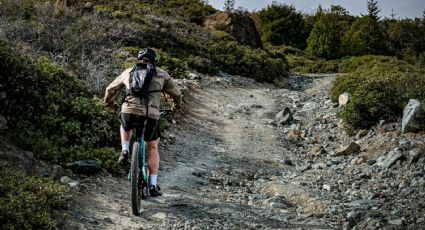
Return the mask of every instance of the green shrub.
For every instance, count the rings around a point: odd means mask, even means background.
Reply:
[[[394,66],[394,68],[402,68],[407,63],[394,57],[374,55],[365,55],[367,56],[356,57],[352,57],[344,59],[342,61],[339,66],[339,72],[342,73],[351,73],[357,71],[366,71],[372,68],[377,65],[380,65],[385,64],[389,66]]]
[[[300,12],[296,10],[294,6],[290,5],[283,4],[279,4],[275,2],[258,12],[258,16],[259,16],[263,34],[262,39],[267,42],[273,45],[290,45],[302,49],[306,48],[306,40],[308,36],[308,32],[305,27],[304,15]]]
[[[319,60],[310,59],[304,56],[300,55],[287,55],[286,57],[288,61],[288,65],[291,72],[302,73],[337,73],[339,69],[339,61],[337,60],[330,60],[328,61],[319,59]]]
[[[384,40],[385,40],[383,31],[377,21],[374,20],[368,16],[364,16],[355,20],[352,25],[350,29],[344,36],[341,44],[342,48],[342,52],[347,55],[351,55],[358,56],[362,55],[379,54],[383,54],[388,53],[386,49]]]
[[[202,73],[214,73],[218,71],[218,70],[209,59],[197,56],[190,56],[188,59],[188,66],[192,69],[194,69]]]
[[[381,119],[388,120],[395,120],[401,116],[404,108],[410,98],[425,100],[425,71],[421,69],[393,58],[367,56],[348,59],[343,62],[342,67],[352,72],[345,76],[339,76],[335,81],[331,89],[331,99],[336,102],[341,93],[348,92],[353,95],[352,101],[341,111],[341,116],[344,122],[346,131],[350,134],[354,134],[359,129],[369,128]]]
[[[160,59],[159,66],[169,73],[172,77],[177,79],[186,77],[189,71],[188,64],[187,62],[181,59],[175,57],[171,57],[164,52],[159,51]]]
[[[70,199],[67,187],[55,183],[50,179],[44,179],[36,177],[27,176],[23,173],[9,167],[4,164],[0,164],[0,223],[1,229],[51,229],[56,226],[55,219],[64,215],[59,212],[68,206]]]
[[[117,171],[116,165],[109,163],[105,163],[108,157],[112,159],[116,157],[114,152],[110,149],[106,150],[101,148],[113,146],[113,143],[118,143],[116,131],[118,123],[114,117],[113,113],[106,109],[102,101],[97,98],[91,98],[92,93],[76,78],[67,74],[59,67],[51,64],[45,57],[35,61],[28,57],[21,57],[4,42],[0,40],[0,73],[2,77],[0,81],[0,88],[4,95],[0,103],[0,114],[4,115],[9,122],[10,131],[13,136],[12,140],[21,147],[34,152],[41,158],[56,163],[64,164],[75,160],[96,159],[106,168],[111,171]]]

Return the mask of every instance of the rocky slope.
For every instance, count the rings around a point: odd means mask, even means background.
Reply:
[[[175,128],[165,133],[161,145],[160,155],[162,160],[159,180],[165,196],[158,198],[150,198],[142,203],[143,210],[140,218],[131,215],[129,184],[125,179],[105,176],[83,178],[73,177],[80,182],[75,189],[75,201],[69,213],[70,218],[66,229],[238,229],[339,229],[343,228],[394,229],[420,229],[424,222],[424,198],[425,192],[423,135],[409,133],[400,135],[400,124],[384,122],[351,138],[345,135],[337,115],[339,108],[329,100],[327,92],[335,75],[291,76],[291,89],[277,89],[270,85],[255,83],[248,79],[222,74],[216,77],[203,76],[196,80],[183,80],[179,82],[191,93],[188,113]],[[275,120],[275,115],[286,107],[291,111],[293,119],[281,124]]]

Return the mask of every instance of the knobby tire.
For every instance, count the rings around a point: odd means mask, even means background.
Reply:
[[[134,215],[139,216],[140,214],[140,203],[141,201],[139,193],[139,181],[143,178],[140,178],[140,168],[139,166],[140,162],[139,158],[141,149],[140,148],[140,143],[136,142],[133,145],[132,152],[131,169],[131,195],[132,211]]]

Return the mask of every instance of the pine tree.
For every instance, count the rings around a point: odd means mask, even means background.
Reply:
[[[264,41],[271,42],[269,43],[276,46],[283,45],[288,45],[303,49],[306,47],[306,41],[308,34],[304,29],[305,27],[303,15],[302,13],[297,11],[294,6],[283,4],[279,4],[275,3],[268,6],[259,12],[261,27],[263,30],[263,35],[262,37]]]
[[[338,23],[336,14],[326,13],[322,13],[319,17],[314,26],[307,41],[308,45],[305,52],[312,57],[328,59],[335,59],[339,57],[339,51],[341,39],[341,29]]]
[[[224,5],[224,10],[229,13],[233,12],[234,10],[235,5],[236,1],[237,0],[225,0]]]
[[[376,21],[377,21],[381,18],[377,15],[380,13],[380,9],[379,9],[377,0],[369,0],[368,2],[367,0],[368,16],[371,18]]]
[[[352,25],[350,29],[344,36],[342,40],[342,52],[347,55],[352,55],[357,56],[375,54],[385,54],[386,50],[385,44],[383,42],[384,38],[384,34],[377,21],[376,21],[369,17],[365,16],[357,19]]]
[[[396,18],[396,14],[394,10],[395,9],[391,9],[391,15],[390,16],[392,20],[395,20]]]

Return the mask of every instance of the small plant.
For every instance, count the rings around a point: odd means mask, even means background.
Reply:
[[[17,171],[2,163],[0,167],[0,223],[1,229],[52,229],[57,225],[55,220],[64,215],[58,211],[68,207],[70,200],[69,192],[67,187],[63,185],[57,184],[50,179],[27,176],[22,172]]]

